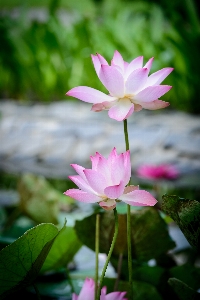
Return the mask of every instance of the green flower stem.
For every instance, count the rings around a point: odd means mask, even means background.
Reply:
[[[129,150],[129,145],[128,130],[127,123],[127,119],[125,119],[124,122],[124,131],[125,141],[126,147],[126,151]]]
[[[71,293],[75,293],[75,291],[72,280],[70,274],[69,270],[66,266],[66,273],[69,285],[71,288]]]
[[[117,276],[114,287],[114,291],[117,291],[118,289],[119,282],[121,273],[123,258],[123,253],[120,253],[119,256],[117,270]]]
[[[131,220],[130,205],[127,205],[127,237],[128,253],[128,262],[129,278],[129,282],[130,298],[131,300],[133,299],[133,295],[132,278],[132,256],[131,233]]]
[[[99,239],[100,223],[100,216],[98,213],[96,216],[96,224],[95,241],[95,253],[96,257],[95,262],[95,300],[98,299],[97,296],[98,284],[98,280],[99,264],[98,256],[99,254]]]
[[[133,298],[133,292],[132,275],[132,253],[131,236],[131,212],[130,205],[127,205],[127,236],[128,254],[128,261],[129,279],[129,287],[130,299],[132,300]],[[128,132],[127,123],[127,119],[125,119],[124,122],[124,132],[126,148],[126,151],[129,150],[129,143]],[[129,186],[131,181],[131,179],[128,184]]]
[[[33,287],[36,293],[37,299],[40,300],[41,300],[41,297],[38,289],[36,285],[33,283]]]
[[[95,299],[100,300],[100,295],[103,282],[103,281],[106,271],[109,262],[115,245],[118,233],[119,224],[118,221],[118,216],[116,208],[114,208],[115,224],[115,230],[112,242],[110,248],[109,253],[108,253],[106,261],[104,265],[100,279],[100,281],[97,292],[97,298]]]

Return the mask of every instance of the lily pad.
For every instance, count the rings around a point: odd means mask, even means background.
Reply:
[[[1,299],[2,299],[9,294],[29,285],[34,281],[38,274],[56,238],[59,234],[64,228],[59,231],[55,225],[51,224],[41,224],[25,232],[21,237],[11,244],[0,251],[0,295]]]
[[[175,195],[164,195],[163,197],[162,206],[162,210],[172,218],[178,225],[188,241],[192,247],[198,251],[200,251],[200,202],[193,200],[181,198]]]

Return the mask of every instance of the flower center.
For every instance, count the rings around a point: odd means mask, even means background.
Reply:
[[[97,203],[104,201],[105,202],[106,202],[110,200],[107,196],[103,195],[100,196],[100,197],[102,200]]]
[[[131,101],[129,102],[134,103],[133,99],[132,99],[134,95],[130,95],[128,94],[123,97],[124,98],[119,98],[119,102],[120,100],[125,101]]]

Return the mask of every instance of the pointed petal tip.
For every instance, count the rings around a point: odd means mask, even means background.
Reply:
[[[165,87],[165,91],[166,90],[164,94],[163,95],[172,89],[173,86],[167,85],[160,85],[161,87]],[[158,96],[158,98],[159,98],[159,97]]]
[[[114,53],[119,53],[119,54],[121,53],[117,50],[115,50]]]
[[[71,166],[71,167],[76,170],[76,167],[82,167],[76,164],[73,163],[69,165]],[[69,176],[68,177],[69,179]]]
[[[139,56],[133,59],[133,60],[138,59],[143,59],[145,57],[141,55],[142,56]]]
[[[74,88],[70,89],[65,95],[74,97],[73,93],[76,88],[75,86]]]

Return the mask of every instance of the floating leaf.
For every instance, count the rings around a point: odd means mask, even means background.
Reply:
[[[162,206],[162,210],[172,218],[178,225],[188,241],[192,247],[199,251],[200,249],[200,204],[198,201],[194,200],[187,199],[181,198],[175,195],[164,195],[163,197]]]
[[[58,270],[59,268],[66,267],[68,263],[72,260],[77,251],[79,250],[82,244],[81,243],[77,237],[76,232],[75,234],[74,228],[70,227],[65,227],[56,239],[44,263],[42,267],[41,272],[44,272],[48,270]]]
[[[173,288],[174,292],[178,295],[178,299],[181,300],[200,300],[200,294],[198,293],[183,282],[175,278],[170,278],[168,281],[169,285]]]
[[[7,295],[29,285],[34,281],[38,274],[56,238],[63,229],[62,228],[60,232],[55,225],[51,224],[41,224],[27,231],[18,239],[10,245],[6,247],[0,251],[0,294],[1,300]]]
[[[171,239],[168,233],[167,226],[156,209],[149,207],[136,210],[131,212],[132,234],[132,254],[134,258],[142,261],[146,261],[152,258],[155,258],[173,248],[175,244]],[[110,212],[105,212],[100,214],[100,252],[107,253],[110,247],[114,232],[114,215],[112,211]],[[95,223],[96,215],[94,214],[84,219],[76,222],[75,229],[80,240],[87,246],[93,250],[95,250]],[[124,257],[127,257],[127,238],[126,234],[127,230],[127,218],[126,214],[118,214],[119,222],[119,231],[116,243],[113,252],[113,256],[118,257],[122,252]]]

